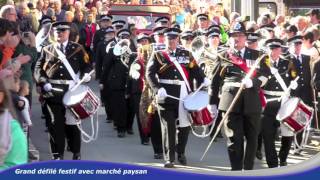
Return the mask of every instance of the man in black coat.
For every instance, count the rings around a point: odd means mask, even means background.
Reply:
[[[38,85],[43,88],[42,89],[43,96],[47,104],[47,109],[50,116],[46,116],[48,123],[49,121],[48,127],[50,138],[51,151],[55,160],[59,160],[63,159],[65,147],[65,139],[67,134],[69,140],[71,140],[70,145],[71,150],[73,153],[73,159],[80,159],[80,148],[81,144],[80,131],[76,125],[66,125],[66,116],[65,118],[66,109],[62,101],[64,95],[71,87],[71,85],[75,83],[70,71],[59,58],[58,52],[63,53],[66,57],[66,59],[69,63],[75,74],[79,74],[79,78],[84,77],[86,82],[90,81],[90,76],[86,75],[91,69],[88,56],[82,46],[68,40],[70,32],[70,24],[66,22],[58,22],[53,25],[57,39],[57,43],[52,44],[45,47],[43,49],[40,57],[36,64],[34,75]]]
[[[127,124],[127,111],[126,96],[126,92],[128,77],[129,67],[131,63],[135,60],[136,56],[135,54],[130,54],[126,52],[121,55],[114,55],[114,47],[111,47],[103,61],[103,65],[102,74],[100,78],[101,89],[108,88],[108,92],[110,95],[110,102],[105,106],[110,106],[111,110],[111,116],[113,121],[114,119],[114,124],[117,128],[118,133],[118,137],[121,138],[125,137],[126,128]],[[123,29],[117,32],[117,39],[121,40],[125,39],[129,40],[130,33],[127,29]]]
[[[98,47],[99,42],[100,42],[104,41],[105,37],[105,33],[106,29],[108,29],[112,24],[112,18],[114,18],[110,15],[101,15],[98,23],[100,28],[101,29],[97,30],[94,36],[93,41],[93,52],[96,52]]]
[[[187,112],[183,109],[181,101],[167,97],[169,95],[180,98],[184,98],[192,89],[189,85],[193,85],[194,79],[198,85],[204,82],[209,85],[208,80],[204,81],[204,75],[189,51],[181,48],[177,48],[178,44],[180,30],[176,28],[169,28],[165,30],[166,41],[165,39],[166,49],[154,52],[148,63],[146,71],[146,76],[149,84],[156,95],[158,105],[157,109],[160,117],[162,133],[162,141],[164,149],[164,157],[165,163],[164,167],[169,168],[174,168],[175,154],[177,151],[179,163],[186,165],[185,149],[187,142],[190,129],[190,122],[187,116]],[[176,144],[176,138],[178,135],[178,144]],[[179,66],[182,68],[179,70]],[[186,74],[184,78],[183,74]]]
[[[100,31],[101,37],[103,32],[104,41],[98,41],[98,45],[96,45],[95,58],[96,66],[95,64],[96,74],[96,80],[100,80],[100,79],[102,75],[103,64],[106,59],[107,55],[107,51],[106,50],[109,43],[111,39],[113,39],[115,36],[115,32],[112,26],[108,26]],[[100,90],[100,94],[101,102],[103,102],[107,116],[107,122],[110,123],[112,122],[111,111],[110,105],[108,105],[110,94],[109,92],[108,94],[108,88],[106,87]]]
[[[220,61],[214,69],[211,85],[209,90],[210,100],[210,105],[209,110],[216,116],[218,112],[218,109],[225,112],[229,109],[231,103],[234,99],[237,92],[242,82],[245,88],[227,117],[224,128],[228,139],[228,152],[232,170],[249,170],[253,169],[255,156],[257,148],[257,139],[260,128],[260,117],[262,109],[261,98],[259,95],[260,88],[267,82],[267,78],[265,74],[266,68],[262,63],[257,69],[254,76],[250,77],[246,77],[247,71],[253,66],[260,55],[258,51],[245,47],[246,35],[243,23],[237,22],[231,27],[230,34],[231,45],[230,49],[226,51]],[[220,102],[218,97],[221,83],[222,85],[222,92]],[[244,151],[244,138],[246,138],[246,148]]]

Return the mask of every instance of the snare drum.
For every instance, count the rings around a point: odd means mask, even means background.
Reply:
[[[191,129],[193,134],[197,137],[205,138],[206,137],[210,135],[213,129],[214,125],[214,120],[211,116],[210,112],[208,111],[207,106],[209,102],[209,96],[207,92],[205,91],[200,91],[192,93],[185,97],[184,101],[183,101],[185,109],[190,112],[190,118],[192,122],[192,124]],[[211,129],[210,127],[211,124]]]
[[[184,103],[183,101],[184,107],[185,109],[190,112],[199,111],[207,107],[207,106],[209,102],[209,96],[207,92],[205,91],[197,91],[199,92],[189,94],[189,95],[184,98]]]
[[[313,114],[313,108],[308,106],[302,102],[303,101],[296,97],[295,98],[291,98],[282,104],[279,110],[276,118],[289,128],[291,130],[295,133],[297,133],[304,129],[310,122],[312,118]]]
[[[83,119],[87,118],[96,113],[100,104],[98,97],[96,96],[88,86],[83,85],[79,85],[75,90],[71,91],[69,91],[64,95],[63,100],[64,105],[68,108],[75,117],[77,119]]]
[[[184,108],[191,113],[191,115],[193,123],[194,126],[198,126],[211,125],[213,121],[209,112],[207,108],[207,106],[209,102],[209,96],[207,92],[205,91],[197,91],[199,92],[189,94],[184,100]]]

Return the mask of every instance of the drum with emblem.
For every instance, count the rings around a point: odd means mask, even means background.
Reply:
[[[309,125],[313,116],[313,108],[303,103],[301,99],[295,97],[289,99],[282,104],[280,108],[276,117],[282,123],[295,133],[297,133],[301,131]]]
[[[209,110],[208,112],[207,106],[209,102],[209,96],[207,92],[205,91],[197,91],[199,92],[194,92],[185,97],[183,101],[184,107],[186,110],[190,112],[190,115],[192,123],[192,131],[195,136],[204,138],[210,135],[212,131],[213,125],[215,121],[211,116]]]
[[[69,91],[64,95],[63,100],[64,105],[69,109],[76,119],[80,120],[85,119],[96,113],[100,104],[99,99],[88,86],[83,85],[79,85],[75,90]]]

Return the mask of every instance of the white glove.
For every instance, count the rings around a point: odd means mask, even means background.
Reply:
[[[298,83],[295,81],[291,81],[290,83],[290,87],[293,91],[294,90],[298,87]]]
[[[252,88],[253,87],[253,83],[251,79],[249,78],[244,78],[242,81],[242,82],[245,86],[245,88]]]
[[[276,68],[272,67],[270,67],[271,74],[273,74],[273,75],[279,72],[278,71]]]
[[[76,82],[75,81],[71,81],[69,84],[69,90],[73,88],[76,84]]]
[[[204,78],[204,79],[203,83],[204,87],[208,87],[211,83],[211,82],[208,78]]]
[[[213,119],[214,118],[218,116],[218,112],[217,105],[214,104],[212,105],[209,104],[207,107],[207,108],[210,113]]]
[[[165,89],[164,88],[160,88],[157,93],[157,99],[161,101],[162,100],[163,100],[167,97],[167,93]]]
[[[47,92],[51,91],[52,89],[52,85],[50,83],[46,83],[43,87],[43,89]]]
[[[91,80],[91,76],[87,73],[85,73],[83,79],[84,77],[84,82],[86,82],[86,83],[90,81]]]
[[[104,86],[103,84],[99,84],[100,91],[101,90],[103,90]]]

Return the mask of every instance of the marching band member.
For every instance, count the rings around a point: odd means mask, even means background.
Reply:
[[[217,64],[214,70],[210,90],[209,88],[210,102],[209,111],[215,115],[218,113],[218,109],[225,113],[229,108],[241,84],[241,79],[245,88],[228,116],[224,126],[227,138],[228,138],[228,152],[232,170],[249,170],[253,169],[255,155],[257,148],[257,139],[260,128],[260,117],[262,108],[261,99],[259,95],[259,89],[267,82],[267,78],[265,75],[266,68],[260,64],[260,68],[256,69],[256,74],[251,77],[247,77],[243,79],[246,75],[259,56],[259,52],[245,47],[246,34],[244,25],[240,22],[236,22],[231,28],[229,33],[231,42],[231,48],[224,53],[225,60],[221,59],[221,62]],[[220,101],[218,96],[220,88],[218,85],[223,83]],[[246,139],[246,147],[244,150],[244,136]]]
[[[284,92],[284,90],[279,82],[284,83],[285,86],[289,86],[291,80],[292,80],[296,77],[293,77],[294,73],[289,69],[290,62],[280,56],[282,52],[282,48],[284,45],[284,41],[274,38],[276,39],[270,39],[265,42],[266,47],[268,48],[268,52],[269,58],[267,58],[266,63],[270,70],[268,73],[268,81],[263,88],[266,98],[270,100],[267,104],[262,114],[261,119],[262,123],[261,130],[261,134],[263,139],[266,159],[269,168],[278,167],[278,158],[275,146],[275,142],[277,130],[280,125],[278,120],[275,118],[278,112],[281,104],[280,99]],[[274,74],[279,73],[282,79],[283,80],[279,80]],[[283,159],[279,158],[281,159],[280,166],[284,163]],[[279,155],[282,156],[283,151],[280,151]],[[282,136],[288,136],[283,133]]]
[[[182,32],[181,37],[182,47],[183,47],[188,50],[190,51],[191,49],[191,43],[194,38],[194,35],[192,31],[190,30],[185,30],[187,31]]]
[[[181,164],[186,165],[187,161],[184,153],[187,142],[190,129],[190,121],[188,120],[187,111],[183,109],[181,101],[169,98],[167,95],[171,95],[176,97],[183,98],[190,92],[193,80],[196,80],[199,85],[203,82],[205,82],[207,86],[209,82],[204,80],[204,76],[195,61],[190,52],[184,49],[177,48],[179,39],[180,30],[176,28],[169,28],[165,30],[165,41],[167,48],[166,50],[154,52],[154,53],[148,63],[146,71],[146,77],[152,89],[156,95],[158,106],[158,111],[161,121],[162,139],[164,150],[164,158],[165,162],[164,167],[173,169],[174,165],[176,151],[178,154],[178,160]],[[176,136],[178,136],[178,142],[176,142]],[[178,128],[178,135],[177,132],[177,126]]]
[[[211,57],[204,57],[200,58],[199,63],[200,68],[202,69],[207,78],[212,79],[214,65],[218,57],[216,56],[220,42],[220,30],[218,29],[212,29],[206,33],[206,35],[208,42],[208,47],[206,47],[206,51],[208,51],[210,55],[209,56]]]
[[[311,83],[311,75],[310,60],[310,56],[305,55],[301,53],[302,45],[302,36],[298,35],[288,39],[288,43],[290,44],[290,50],[289,50],[291,54],[289,57],[292,62],[297,70],[297,76],[301,77],[297,80],[298,86],[293,92],[292,90],[292,95],[295,97],[299,97],[304,103],[311,107],[313,107],[313,103]],[[297,136],[298,145],[300,146],[302,141],[302,133],[298,133]],[[301,153],[302,149],[300,148],[296,148],[295,154],[298,155]]]
[[[101,78],[102,74],[103,65],[104,61],[107,61],[107,46],[110,42],[115,36],[115,32],[113,27],[111,26],[109,26],[103,29],[100,29],[99,33],[100,35],[99,36],[105,35],[104,36],[104,40],[99,42],[98,43],[95,53],[95,57],[96,67],[95,65],[96,73],[96,79],[98,80]],[[111,109],[109,104],[110,98],[110,93],[108,93],[108,88],[106,87],[102,88],[104,89],[100,89],[100,92],[101,102],[103,102],[105,109],[106,115],[107,113],[107,120],[106,118],[107,123],[111,123],[112,121]]]
[[[165,49],[165,45],[164,43],[165,39],[164,37],[164,33],[163,33],[165,29],[166,29],[168,28],[164,26],[160,26],[155,28],[154,27],[152,35],[154,39],[155,43],[152,44],[153,50],[156,51],[162,50]]]
[[[142,93],[141,101],[140,106],[141,104],[140,120],[142,121],[142,125],[146,130],[150,129],[150,136],[153,148],[154,154],[154,159],[163,159],[163,150],[162,141],[161,126],[159,117],[153,102],[155,98],[154,97],[154,92],[153,94],[149,83],[145,76],[144,81],[144,89]],[[164,30],[168,28],[164,26],[160,26],[153,29],[153,33],[152,35],[155,41],[155,43],[153,43],[151,48],[152,54],[148,57],[148,61],[145,61],[146,66],[148,62],[151,56],[153,56],[153,53],[158,51],[160,50],[164,50],[166,47],[164,43],[165,39],[164,34]],[[146,110],[148,111],[142,111],[144,110],[142,109]]]
[[[246,35],[248,35],[247,38],[247,47],[251,49],[258,50],[259,50],[259,46],[258,41],[261,37],[262,36],[258,33],[252,32],[250,32]]]
[[[209,26],[209,16],[206,14],[198,14],[197,17],[197,23],[198,27],[196,31],[195,29],[195,36],[205,36],[206,33]]]
[[[143,145],[149,145],[149,132],[144,132],[144,128],[142,124],[148,119],[147,109],[151,102],[152,98],[149,98],[153,95],[149,95],[149,88],[146,87],[147,85],[144,74],[146,65],[149,58],[151,54],[151,38],[146,34],[140,33],[137,38],[138,46],[138,55],[136,60],[132,63],[130,67],[128,85],[127,89],[129,97],[128,100],[128,117],[127,121],[128,125],[132,127],[133,122],[135,115],[137,119],[139,133],[142,146]],[[143,120],[139,119],[143,117]]]
[[[98,46],[99,42],[104,41],[105,39],[105,29],[111,26],[112,24],[112,18],[114,18],[110,15],[101,15],[98,23],[99,24],[99,28],[96,32],[93,39],[93,52],[96,53],[96,50]]]
[[[111,107],[111,116],[117,129],[119,139],[125,137],[126,128],[127,124],[127,114],[126,95],[127,77],[128,79],[129,66],[134,60],[136,55],[128,52],[124,52],[123,54],[119,55],[114,55],[114,48],[116,48],[112,46],[105,57],[106,58],[103,62],[102,76],[100,78],[101,89],[109,88],[110,98],[110,102],[106,105]],[[127,29],[123,29],[117,32],[117,37],[119,41],[125,39],[129,41],[130,33]]]
[[[169,23],[170,25],[169,20],[169,18],[164,16],[160,17],[155,20],[156,27],[165,27],[169,28]]]
[[[46,121],[49,122],[48,127],[50,138],[51,151],[54,159],[57,160],[62,160],[64,156],[66,132],[67,130],[72,137],[67,138],[71,140],[70,144],[71,152],[73,152],[73,159],[80,159],[80,145],[81,147],[80,131],[76,125],[66,125],[66,119],[65,117],[66,109],[62,101],[64,95],[67,90],[71,88],[70,84],[74,84],[74,82],[71,71],[81,76],[79,77],[86,77],[85,82],[90,81],[91,77],[85,74],[90,72],[90,64],[88,60],[88,56],[82,46],[68,40],[70,32],[70,27],[68,22],[58,22],[53,24],[55,36],[57,43],[51,44],[43,48],[41,55],[35,66],[35,73],[34,75],[37,82],[42,88],[43,97],[44,97],[47,104],[47,108],[49,115],[45,118],[50,118]],[[63,53],[66,59],[62,61],[58,54]]]
[[[117,20],[112,22],[112,26],[114,27],[116,35],[121,29],[123,29],[126,23],[125,21],[121,20]]]

